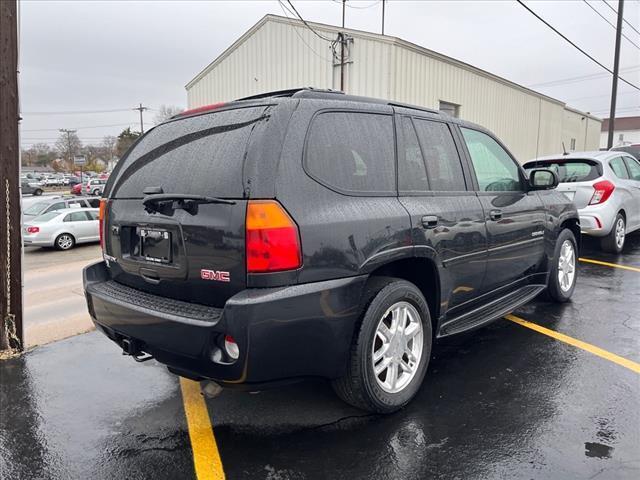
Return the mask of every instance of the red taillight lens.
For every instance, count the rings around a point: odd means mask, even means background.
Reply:
[[[107,199],[101,199],[99,206],[99,214],[98,218],[99,224],[99,231],[100,245],[102,250],[104,251],[104,226],[106,222],[107,210]]]
[[[296,224],[277,201],[267,200],[263,201],[249,201],[246,216],[246,239],[247,273],[258,273],[288,270],[299,268],[302,264],[302,257],[298,229]]]
[[[594,191],[593,195],[588,205],[592,205],[604,203],[611,195],[615,188],[614,184],[606,180],[597,182],[593,185]]]
[[[40,229],[36,226],[31,226],[27,227],[27,233],[33,234],[34,233],[38,233]]]

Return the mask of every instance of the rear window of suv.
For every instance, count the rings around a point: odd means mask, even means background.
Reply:
[[[184,118],[159,125],[142,138],[129,152],[118,167],[109,195],[115,198],[142,198],[144,188],[151,186],[162,187],[164,193],[183,193],[221,197],[243,197],[243,177],[242,173],[245,154],[250,136],[257,123],[265,119],[267,106],[234,109]]]
[[[322,112],[314,118],[307,140],[305,156],[305,169],[310,176],[325,185],[341,193],[359,195],[380,195],[395,194],[395,152],[392,115],[355,112]]]
[[[525,169],[528,173],[535,169],[548,169],[553,171],[558,175],[559,182],[564,183],[582,182],[594,180],[602,175],[601,168],[597,162],[582,160],[560,160],[539,161],[529,162],[525,165]]]

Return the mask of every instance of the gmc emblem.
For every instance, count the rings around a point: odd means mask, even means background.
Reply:
[[[201,269],[201,279],[205,280],[209,280],[223,282],[230,282],[230,276],[229,272],[225,271],[217,271],[205,269]]]

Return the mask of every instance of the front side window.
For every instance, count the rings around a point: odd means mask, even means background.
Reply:
[[[451,133],[448,126],[444,123],[420,119],[415,119],[415,125],[427,168],[431,191],[465,191],[466,187],[459,156]]]
[[[625,157],[625,161],[629,170],[631,179],[635,180],[640,181],[640,164],[635,160],[628,157]]]
[[[308,174],[321,183],[343,193],[361,195],[365,194],[380,195],[395,194],[395,174],[393,120],[391,115],[354,112],[328,112],[317,115],[313,121],[307,141],[305,156],[305,168]]]
[[[461,128],[462,133],[470,155],[479,186],[479,191],[521,191],[522,187],[518,167],[515,162],[505,150],[495,140],[485,133],[466,128]]]
[[[628,179],[629,177],[626,167],[624,163],[624,159],[621,157],[617,157],[612,159],[609,163],[614,173],[618,178],[623,179]]]

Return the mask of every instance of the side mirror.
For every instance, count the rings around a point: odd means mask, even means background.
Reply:
[[[559,182],[557,174],[554,171],[546,169],[538,169],[534,170],[530,173],[529,182],[530,190],[548,190],[555,189],[558,185]]]

